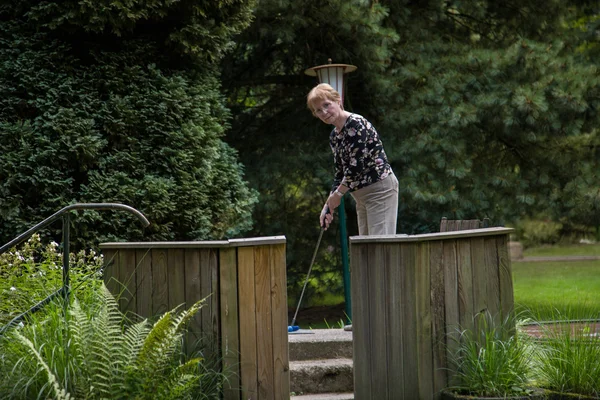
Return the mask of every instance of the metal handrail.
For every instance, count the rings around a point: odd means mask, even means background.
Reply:
[[[151,224],[142,213],[132,207],[118,203],[76,203],[65,207],[9,242],[1,247],[0,248],[0,254],[26,240],[36,232],[54,222],[62,215],[70,211],[86,209],[119,209],[135,214],[142,223],[145,228]]]
[[[70,227],[69,211],[92,209],[101,210],[119,210],[126,211],[135,215],[140,221],[145,228],[151,224],[144,215],[139,211],[129,206],[118,203],[76,203],[65,207],[1,247],[0,248],[0,254],[21,243],[26,240],[39,230],[62,218],[63,222],[63,287],[35,305],[25,312],[12,319],[9,323],[0,329],[0,337],[6,330],[22,321],[26,316],[39,310],[57,296],[62,294],[65,300],[65,311],[68,304],[70,279],[69,278]]]

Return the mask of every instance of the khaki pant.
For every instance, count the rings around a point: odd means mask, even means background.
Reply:
[[[356,202],[356,206],[358,222],[359,235],[388,235],[396,234],[397,217],[398,207],[398,191],[399,186],[398,181],[394,174],[391,174],[382,180],[353,192],[350,193]]]

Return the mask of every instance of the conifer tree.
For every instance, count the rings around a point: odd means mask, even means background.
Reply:
[[[143,233],[138,224],[128,216],[116,213],[86,212],[75,221],[73,237],[82,244],[95,245],[97,241],[121,239],[167,240],[206,239],[237,235],[251,227],[251,211],[257,195],[245,183],[236,151],[222,140],[231,117],[220,91],[217,66],[222,57],[232,47],[231,37],[250,23],[252,2],[243,0],[179,1],[43,1],[13,0],[0,5],[0,125],[0,240],[4,243],[72,202],[121,202],[136,208],[145,214],[152,223]]]
[[[436,232],[441,218],[491,218],[493,225],[507,224],[522,216],[543,213],[568,215],[573,208],[565,202],[559,208],[557,200],[581,185],[575,183],[577,175],[587,177],[580,182],[595,182],[593,143],[597,143],[597,69],[592,60],[597,9],[591,1],[528,0],[519,2],[478,1],[332,0],[316,3],[308,1],[266,0],[258,2],[255,21],[237,40],[236,48],[222,65],[224,83],[235,118],[226,140],[240,151],[251,182],[262,193],[254,230],[263,234],[288,234],[290,275],[306,269],[318,231],[316,218],[328,192],[331,174],[331,155],[327,143],[328,127],[311,117],[305,106],[305,95],[317,81],[304,75],[303,70],[328,61],[357,65],[358,70],[347,78],[345,108],[368,117],[377,127],[401,184],[399,233]],[[339,263],[324,245],[316,267],[339,271]],[[356,234],[351,201],[347,202],[350,235]],[[339,242],[334,232],[328,232],[323,240],[332,247]],[[576,33],[573,25],[578,21],[586,28]],[[577,198],[590,194],[588,185]]]

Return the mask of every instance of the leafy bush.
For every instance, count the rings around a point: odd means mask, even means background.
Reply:
[[[186,324],[201,308],[203,302],[198,302],[187,310],[179,312],[173,310],[164,314],[152,325],[146,320],[133,324],[126,324],[124,316],[119,310],[117,301],[103,284],[94,289],[86,302],[73,299],[66,321],[61,300],[53,303],[34,315],[22,329],[14,329],[0,339],[0,398],[12,399],[45,398],[65,399],[74,398],[99,399],[198,399],[219,398],[221,373],[208,370],[200,357],[186,358],[182,351],[182,340],[186,330]]]
[[[34,234],[23,246],[0,255],[0,325],[4,325],[19,314],[26,311],[34,305],[62,287],[63,283],[62,255],[57,243],[51,242],[44,246],[41,241],[39,234]],[[75,254],[70,254],[70,271],[71,287],[83,288],[99,284],[98,280],[101,276],[103,264],[103,256],[92,251],[87,251],[82,250]]]
[[[558,243],[561,237],[562,224],[548,220],[532,219],[526,219],[517,223],[516,228],[518,240],[522,243],[524,247],[531,247],[543,245],[549,245]]]

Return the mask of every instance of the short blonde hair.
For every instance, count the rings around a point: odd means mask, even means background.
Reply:
[[[316,86],[308,93],[307,98],[307,105],[313,114],[315,114],[315,103],[319,101],[328,100],[336,102],[339,102],[342,107],[340,94],[331,86],[325,83],[321,83]]]

